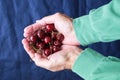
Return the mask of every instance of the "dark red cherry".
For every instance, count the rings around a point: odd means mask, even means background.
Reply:
[[[60,46],[53,46],[53,52],[57,52],[57,51],[61,50]]]
[[[38,30],[37,32],[37,36],[41,39],[43,39],[45,36],[45,32],[42,30]]]
[[[45,49],[44,53],[47,57],[48,56],[53,53],[52,52],[50,49]]]
[[[47,24],[46,27],[47,31],[49,32],[53,31],[55,27],[54,28],[54,24]]]
[[[30,41],[30,37],[26,37],[26,39],[29,43]]]
[[[55,42],[54,40],[54,45],[59,46],[61,45],[61,42],[57,40]]]
[[[57,33],[56,32],[52,32],[51,35],[52,39],[56,39],[56,38]]]
[[[37,36],[34,35],[30,36],[30,40],[29,38],[30,42],[31,42],[35,43],[37,40]]]
[[[64,35],[60,33],[60,34],[57,35],[57,40],[61,41],[61,43],[64,39]]]
[[[50,43],[51,39],[49,36],[46,36],[44,39],[44,42],[47,43],[45,44]]]
[[[37,48],[44,49],[45,47],[45,43],[43,42],[39,43],[37,43],[36,46]]]

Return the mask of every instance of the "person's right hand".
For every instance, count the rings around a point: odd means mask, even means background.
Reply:
[[[78,40],[77,39],[76,35],[75,34],[74,28],[72,22],[72,18],[69,17],[65,15],[60,13],[58,13],[48,16],[36,21],[36,23],[30,26],[26,27],[24,31],[24,35],[25,37],[29,35],[28,33],[31,33],[31,31],[37,30],[39,27],[44,26],[47,24],[54,24],[56,29],[61,33],[63,34],[65,38],[64,37],[63,44],[72,45],[80,45]],[[40,26],[38,26],[39,23]]]

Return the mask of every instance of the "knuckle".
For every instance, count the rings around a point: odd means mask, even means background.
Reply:
[[[59,12],[55,13],[56,16],[60,16],[63,15]]]

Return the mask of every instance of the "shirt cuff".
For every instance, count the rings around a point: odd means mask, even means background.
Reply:
[[[89,48],[86,49],[80,53],[80,54],[74,64],[72,68],[72,71],[76,73],[82,77],[83,79],[84,77],[84,79],[89,77],[91,72],[94,71],[95,67],[96,66],[100,63],[98,62],[101,62],[101,59],[102,61],[105,57],[104,56]]]
[[[78,17],[80,18],[73,19],[73,24],[76,35],[81,45],[85,46],[99,41],[98,34],[97,36],[96,32],[92,29],[90,20],[89,19],[89,15],[85,15],[87,16]]]

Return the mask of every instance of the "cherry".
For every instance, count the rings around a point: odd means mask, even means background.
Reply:
[[[31,43],[32,41],[34,44],[37,40],[37,37],[33,35],[29,37],[31,38],[29,39]]]
[[[55,39],[56,39],[57,32],[56,34],[56,32],[52,32],[51,35],[52,38]]]
[[[30,37],[26,37],[26,39],[28,42],[32,42],[30,40]]]
[[[54,40],[54,45],[58,46],[59,45],[60,47],[61,43],[57,40],[55,42]]]
[[[45,49],[44,53],[47,57],[48,56],[53,53],[51,51],[50,49]]]
[[[36,47],[42,49],[46,48],[45,47],[45,43],[43,42],[36,44]]]
[[[44,41],[47,45],[48,42],[49,44],[51,40],[49,36],[46,36],[44,39]]]
[[[47,36],[51,37],[51,33],[48,32],[44,35]]]
[[[38,41],[35,45],[36,48],[39,49],[39,44]]]
[[[61,48],[58,46],[53,46],[53,52],[56,52],[60,50]]]
[[[45,32],[42,30],[38,30],[37,32],[37,36],[41,39],[43,39],[45,36]]]
[[[61,51],[62,42],[64,39],[64,35],[60,33],[55,29],[54,24],[47,24],[47,25],[42,27],[38,30],[34,32],[30,36],[26,38],[33,50],[34,50],[38,53],[39,53],[43,56],[48,56],[54,53],[55,52],[59,51],[60,49]]]
[[[45,26],[47,27],[46,28],[48,32],[49,32],[53,31],[55,27],[54,28],[54,24],[50,24]]]
[[[64,40],[64,35],[60,33],[60,34],[57,35],[57,40],[62,41]]]

